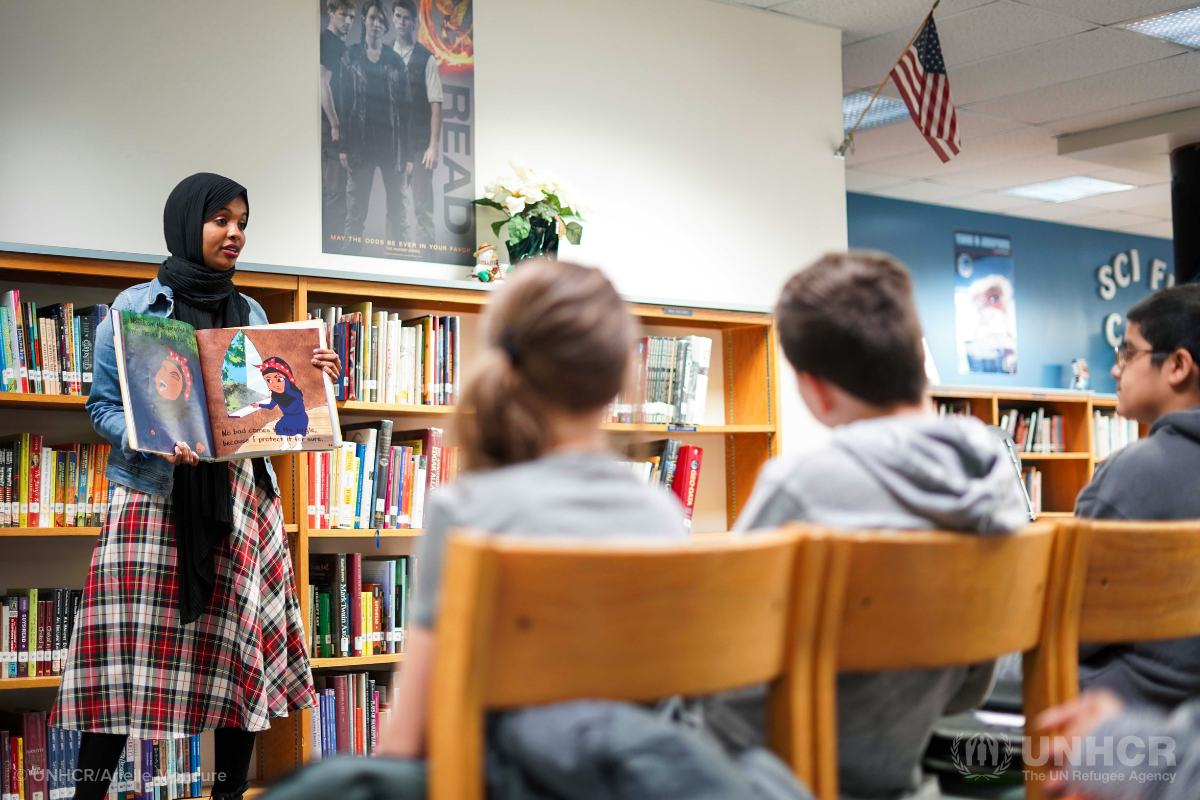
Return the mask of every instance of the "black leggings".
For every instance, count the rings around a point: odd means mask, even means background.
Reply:
[[[84,732],[81,737],[74,800],[105,800],[111,778],[125,746],[127,737],[123,735]],[[212,787],[213,794],[236,792],[245,783],[255,742],[255,733],[236,728],[225,727],[214,730],[214,769],[217,778]]]

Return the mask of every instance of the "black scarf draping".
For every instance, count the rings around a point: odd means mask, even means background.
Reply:
[[[232,280],[235,269],[220,273],[203,265],[202,234],[204,220],[240,195],[249,200],[245,188],[230,179],[210,173],[199,173],[182,180],[169,195],[164,211],[164,232],[170,257],[163,262],[158,273],[159,282],[172,288],[174,305],[171,317],[199,329],[249,325],[249,304],[235,288]],[[214,557],[216,547],[232,530],[232,490],[227,462],[202,462],[195,466],[177,465],[174,470],[172,501],[176,532],[178,597],[181,625],[199,619],[212,595],[215,584]]]

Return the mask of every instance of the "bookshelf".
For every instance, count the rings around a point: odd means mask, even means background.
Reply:
[[[997,425],[1005,411],[1015,408],[1024,413],[1044,408],[1047,415],[1062,415],[1064,452],[1045,453],[1023,452],[1021,456],[1024,465],[1037,467],[1043,473],[1043,518],[1068,517],[1072,514],[1075,498],[1091,478],[1097,464],[1093,425],[1093,411],[1097,409],[1111,410],[1116,408],[1116,396],[1060,390],[992,390],[963,387],[935,386],[930,389],[935,403],[968,403],[971,415],[988,424]],[[1147,426],[1139,426],[1142,437],[1148,434]]]
[[[675,336],[704,335],[714,339],[706,416],[701,425],[607,424],[614,446],[670,436],[705,449],[692,530],[707,537],[727,530],[750,494],[759,468],[779,450],[779,384],[776,334],[771,314],[633,302],[628,307],[647,335]],[[433,286],[240,271],[234,279],[240,290],[262,304],[271,323],[304,319],[308,310],[371,301],[375,308],[411,317],[427,314],[462,316],[463,373],[469,375],[479,331],[478,320],[492,292],[479,288]],[[19,288],[23,298],[42,303],[65,301],[109,302],[124,288],[154,278],[158,265],[113,260],[0,252],[0,291]],[[307,458],[284,455],[272,458],[281,487],[285,525],[293,557],[302,616],[308,622],[309,553],[356,552],[377,555],[413,554],[421,530],[309,529],[307,512]],[[6,556],[0,562],[0,586],[51,585],[83,588],[98,528],[0,528]],[[0,434],[34,430],[47,434],[47,441],[101,441],[89,425],[82,397],[0,393]],[[277,720],[258,740],[257,777],[269,781],[311,760],[310,722],[308,710]],[[391,417],[399,428],[443,427],[448,444],[457,444],[453,407],[344,401],[338,404],[343,424]],[[0,710],[21,705],[49,709],[59,677],[0,679]],[[402,654],[357,658],[313,658],[313,671],[342,670],[390,672],[403,658]]]

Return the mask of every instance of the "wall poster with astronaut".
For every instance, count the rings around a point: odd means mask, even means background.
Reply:
[[[1017,345],[1012,244],[1010,236],[962,230],[954,230],[955,309],[958,373],[976,372],[1015,374],[1017,369]]]

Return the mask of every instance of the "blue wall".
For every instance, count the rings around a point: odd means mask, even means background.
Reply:
[[[847,193],[848,235],[850,247],[880,249],[895,255],[912,270],[919,314],[943,384],[1062,388],[1070,378],[1070,361],[1077,357],[1087,358],[1094,391],[1115,392],[1115,384],[1110,374],[1114,358],[1103,332],[1104,317],[1113,312],[1122,314],[1148,292],[1150,259],[1159,258],[1173,268],[1171,240],[970,211],[860,194]],[[1012,238],[1019,366],[1015,375],[988,373],[958,374],[955,341],[953,232],[955,228],[1008,235]],[[1115,297],[1107,302],[1099,296],[1096,272],[1099,266],[1111,263],[1115,254],[1136,248],[1140,254],[1141,282],[1117,289]],[[1062,383],[1055,383],[1055,368],[1061,366]]]

